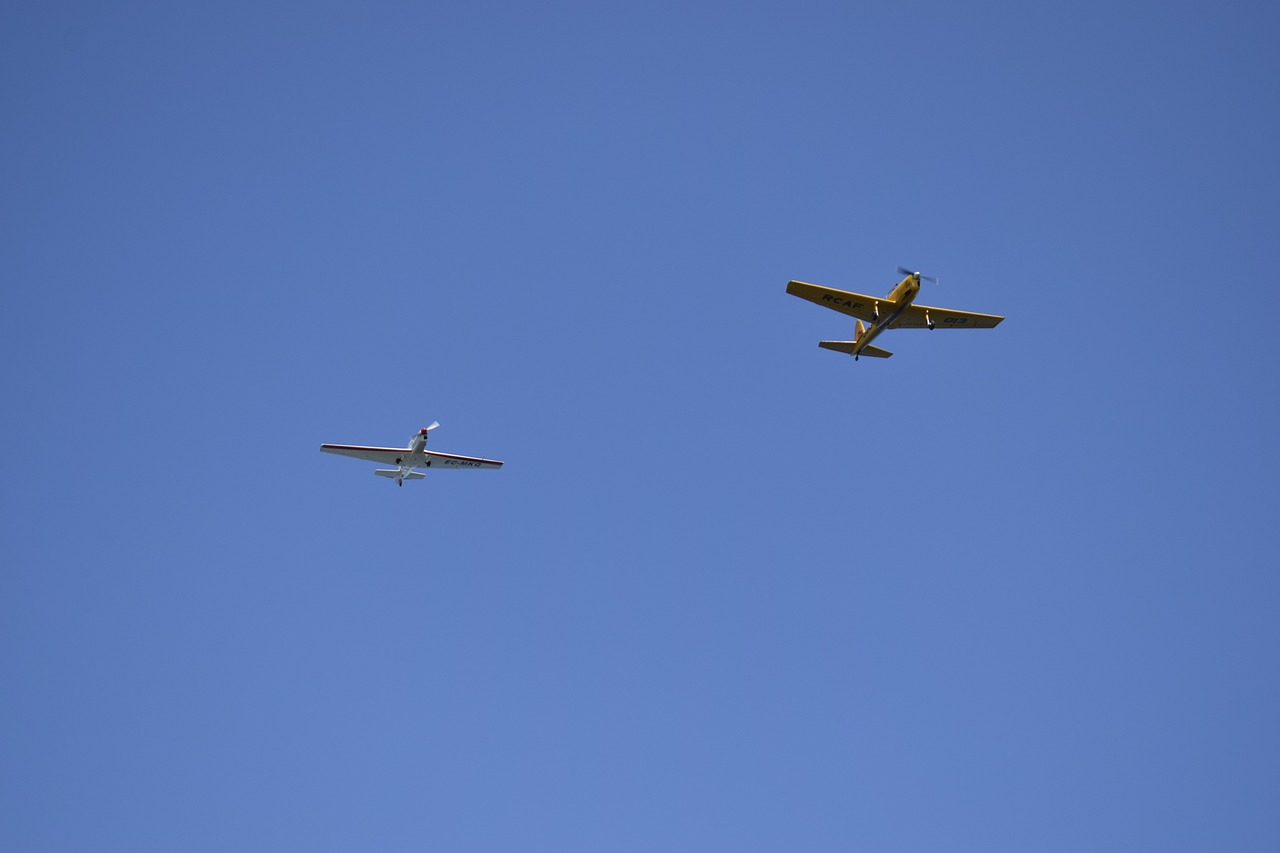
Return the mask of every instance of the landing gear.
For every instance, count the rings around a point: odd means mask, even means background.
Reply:
[[[400,488],[401,487],[403,486],[403,482],[402,478],[397,480],[397,484]]]
[[[925,317],[927,328],[931,331],[936,328],[936,324],[930,319],[928,311],[925,312]]]

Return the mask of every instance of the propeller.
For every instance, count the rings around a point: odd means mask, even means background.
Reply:
[[[421,429],[420,432],[425,435],[427,432],[440,426],[439,421],[433,421],[430,425]]]
[[[922,275],[919,271],[913,271],[899,265],[898,270],[899,273],[910,276],[916,276],[925,281],[928,281],[936,285],[940,283],[939,277],[933,276]]]

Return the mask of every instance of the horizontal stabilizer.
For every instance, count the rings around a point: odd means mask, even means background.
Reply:
[[[392,478],[396,478],[400,476],[400,469],[377,469],[373,472],[378,476]],[[423,472],[412,471],[404,475],[404,479],[409,480],[418,480],[426,478]]]
[[[819,347],[852,355],[856,346],[856,341],[820,341]],[[892,352],[866,344],[857,355],[868,357],[887,358],[891,356]]]

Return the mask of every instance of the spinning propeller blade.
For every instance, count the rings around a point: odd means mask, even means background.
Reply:
[[[899,273],[910,276],[917,276],[923,280],[928,281],[934,284],[939,284],[940,282],[939,277],[923,275],[918,271],[913,271],[899,265],[898,270]]]

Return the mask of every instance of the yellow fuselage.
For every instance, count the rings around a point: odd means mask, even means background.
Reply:
[[[857,355],[900,316],[918,295],[920,288],[920,280],[918,275],[909,275],[896,285],[885,299],[883,308],[878,300],[875,305],[876,317],[869,326],[859,332],[853,354]]]

